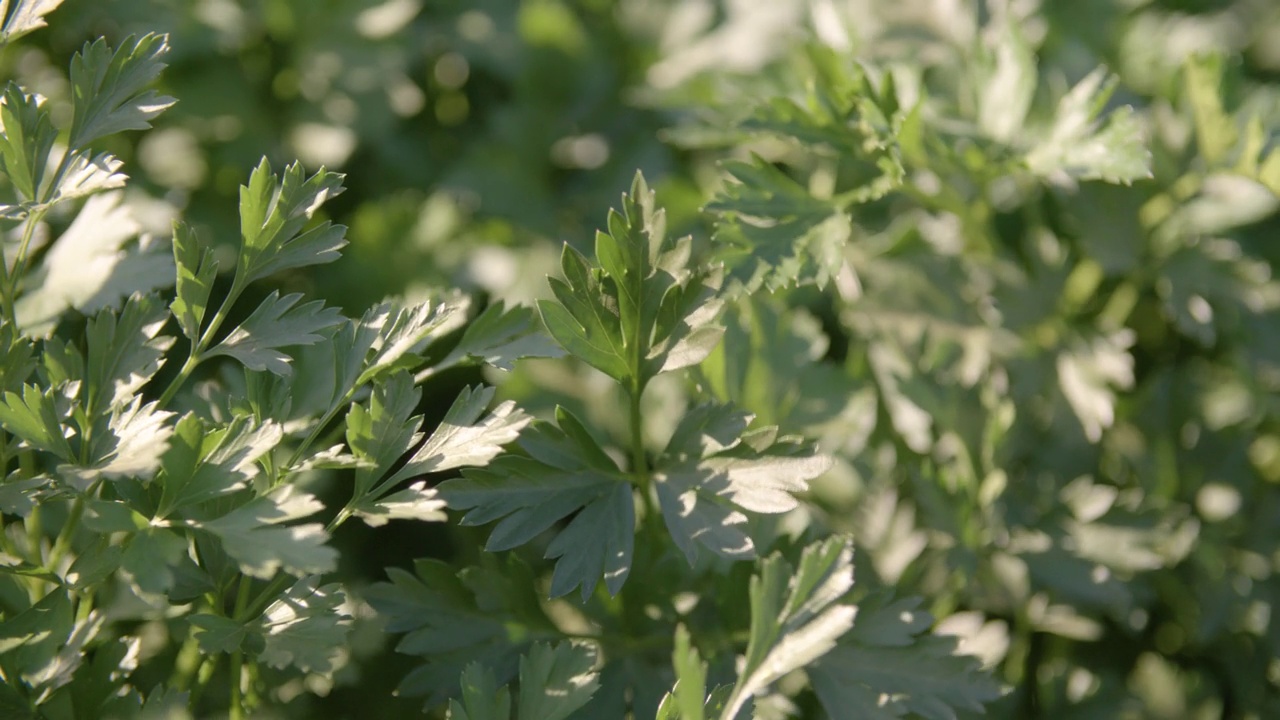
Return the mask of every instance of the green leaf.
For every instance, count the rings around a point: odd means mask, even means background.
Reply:
[[[733,179],[706,208],[723,217],[716,229],[717,257],[730,265],[732,274],[751,291],[764,285],[771,290],[811,281],[823,288],[845,262],[844,249],[853,232],[852,218],[842,210],[843,200],[816,198],[784,172],[758,157],[750,163],[731,161],[723,167]]]
[[[502,300],[489,305],[479,316],[469,322],[461,340],[445,359],[440,362],[440,366],[449,366],[465,358],[475,358],[500,369],[509,371],[513,369],[516,360],[529,357],[550,358],[563,357],[564,351],[542,332],[530,308],[518,306],[506,311]]]
[[[73,221],[44,256],[40,264],[23,279],[27,289],[14,304],[18,323],[29,337],[47,336],[68,308],[90,315],[104,308],[118,308],[134,293],[147,293],[170,284],[174,276],[173,260],[166,244],[145,237],[135,245],[131,242],[141,229],[120,191],[90,197]]]
[[[85,407],[90,415],[124,408],[134,400],[134,396],[163,366],[165,352],[173,345],[173,338],[159,335],[169,316],[156,296],[135,296],[129,298],[119,315],[109,310],[99,313],[89,322],[86,332],[87,341],[86,372],[87,389]]]
[[[74,56],[71,65],[72,122],[69,137],[69,146],[80,150],[101,137],[127,130],[142,130],[151,128],[149,121],[175,103],[173,99],[145,89],[158,75],[165,66],[159,59],[169,51],[167,35],[147,34],[136,40],[130,35],[114,53],[101,37]]]
[[[784,513],[798,506],[793,494],[807,490],[807,482],[829,469],[832,459],[790,439],[764,443],[759,449],[744,439],[751,415],[726,405],[701,405],[689,411],[674,430],[666,449],[654,465],[654,482],[665,524],[691,565],[697,558],[696,542],[727,558],[738,559],[754,558],[754,541],[736,527],[748,519],[740,510],[763,513]],[[756,432],[775,433],[777,428],[766,428]]]
[[[138,588],[145,592],[158,595],[169,592],[177,578],[176,569],[184,559],[189,560],[187,556],[188,542],[186,538],[170,530],[162,528],[146,528],[129,538],[121,562],[121,568]]]
[[[55,389],[41,390],[37,385],[23,385],[22,395],[8,390],[0,399],[0,426],[32,447],[52,453],[64,461],[73,463],[77,460],[64,433],[61,423],[61,413],[56,399],[58,394]]]
[[[502,561],[489,554],[481,555],[481,566],[458,571],[443,562],[427,559],[415,560],[415,574],[395,568],[386,569],[391,582],[374,584],[364,596],[386,622],[386,632],[406,634],[396,647],[398,652],[423,657],[425,664],[412,671],[399,686],[402,693],[428,697],[428,704],[435,704],[457,694],[458,679],[465,666],[480,662],[496,674],[497,682],[505,682],[515,677],[518,656],[533,640],[560,636],[544,614],[537,595],[535,578],[529,568],[513,554]]]
[[[265,157],[251,175],[249,184],[240,188],[241,246],[237,262],[237,280],[242,286],[282,270],[332,262],[338,258],[340,249],[345,245],[345,228],[326,221],[303,231],[315,212],[323,203],[341,193],[343,176],[322,169],[306,178],[302,166],[296,162],[286,167],[281,177],[274,175]]]
[[[977,101],[978,123],[988,136],[1011,145],[1023,130],[1038,83],[1035,53],[1021,32],[1020,23],[1010,18],[1002,23],[992,49],[993,56],[977,63],[980,86]]]
[[[1223,163],[1240,138],[1240,131],[1235,121],[1224,109],[1221,98],[1226,58],[1220,54],[1201,54],[1186,58],[1183,67],[1183,91],[1190,104],[1196,133],[1197,145],[1200,154],[1211,168]]]
[[[10,9],[10,0],[0,0],[0,17],[5,18],[2,31],[0,31],[0,46],[41,28],[46,27],[47,23],[44,17],[59,7],[64,0],[17,0]]]
[[[402,367],[418,366],[422,363],[419,355],[428,345],[462,326],[466,321],[466,313],[469,301],[458,296],[445,299],[429,300],[407,307],[402,307],[388,303],[377,306],[367,312],[361,322],[361,328],[376,330],[367,349],[373,349],[360,367],[358,384],[364,384],[384,374]]]
[[[281,426],[272,422],[259,424],[249,416],[237,416],[225,427],[211,427],[191,413],[179,420],[170,439],[170,446],[161,459],[162,472],[157,481],[162,491],[156,518],[165,518],[177,510],[243,489],[258,472],[256,461],[280,443],[284,433]]]
[[[553,647],[542,643],[536,643],[520,661],[519,720],[563,720],[588,702],[599,686],[598,674],[595,670],[598,652],[594,645],[580,642],[562,642]]]
[[[470,509],[461,522],[467,525],[477,525],[499,520],[485,548],[494,552],[522,545],[573,512],[578,513],[563,531],[547,550],[548,557],[558,557],[551,595],[563,595],[581,584],[583,598],[589,597],[602,574],[612,595],[618,593],[629,570],[634,529],[634,513],[629,482],[573,415],[562,408],[557,410],[559,425],[536,423],[522,435],[519,445],[528,455],[505,454],[485,468],[464,471],[463,479],[449,480],[440,486],[441,495],[453,509]]]
[[[1026,164],[1033,173],[1052,180],[1055,175],[1084,180],[1099,180],[1127,184],[1137,180],[1151,177],[1150,154],[1146,147],[1142,128],[1131,108],[1125,107],[1113,112],[1100,124],[1097,119],[1118,81],[1099,68],[1084,78],[1060,100],[1053,123],[1047,134],[1026,156]]]
[[[356,502],[351,506],[352,514],[360,518],[367,524],[373,527],[379,527],[394,519],[400,519],[420,521],[447,521],[447,515],[444,511],[447,505],[434,488],[428,488],[425,481],[419,481],[402,490],[378,499],[365,498]]]
[[[502,447],[516,440],[521,430],[531,422],[531,418],[515,407],[514,401],[504,401],[485,416],[485,411],[494,396],[495,388],[465,387],[439,425],[405,465],[387,481],[391,485],[408,478],[432,472],[440,472],[461,467],[474,467],[486,465],[501,452]]]
[[[269,579],[280,569],[295,575],[330,572],[336,567],[338,551],[325,545],[328,535],[320,523],[287,526],[283,523],[309,516],[323,509],[323,505],[312,496],[287,485],[270,495],[258,498],[216,519],[194,524],[218,536],[228,555],[237,560],[243,573],[257,578]]]
[[[173,228],[173,252],[177,269],[176,294],[170,308],[185,337],[194,342],[199,341],[201,328],[217,271],[217,265],[212,247],[202,248],[193,230],[187,224],[175,222]]]
[[[853,585],[852,546],[848,540],[835,537],[806,547],[795,570],[777,553],[763,561],[759,573],[752,578],[750,587],[751,627],[745,661],[737,682],[720,720],[733,720],[750,697],[787,673],[807,665],[831,650],[839,637],[852,627],[856,608],[839,602]]]
[[[703,706],[707,703],[706,692],[706,681],[707,667],[691,644],[688,630],[682,624],[677,626],[672,660],[677,682],[673,691],[664,697],[656,720],[702,720],[706,717]]]
[[[630,194],[622,197],[623,212],[611,211],[608,222],[609,233],[597,232],[595,247],[598,267],[566,243],[561,262],[565,280],[549,280],[556,300],[542,300],[537,304],[548,332],[565,350],[624,384],[632,393],[640,392],[655,375],[701,362],[718,341],[721,330],[712,324],[719,310],[719,274],[703,268],[690,269],[691,238],[672,240],[666,236],[664,211],[655,208],[653,195],[640,174],[636,175]]]
[[[356,457],[367,462],[366,466],[356,469],[353,497],[359,501],[369,496],[378,480],[423,437],[418,430],[422,422],[422,415],[412,415],[421,399],[421,391],[413,386],[412,380],[406,372],[399,371],[374,387],[368,405],[356,404],[351,407],[346,419],[346,436],[348,444]]]
[[[201,613],[188,616],[187,621],[195,628],[195,636],[202,652],[211,654],[216,653],[230,653],[240,649],[250,635],[251,631],[248,625],[226,617]]]
[[[461,687],[462,701],[450,700],[449,720],[511,720],[511,701],[510,694],[506,686],[498,687],[492,672],[477,663],[472,663],[466,667],[461,678]]]
[[[3,124],[3,131],[0,135],[0,166],[22,198],[29,203],[37,203],[43,200],[47,191],[43,186],[49,163],[49,155],[57,136],[47,111],[44,107],[45,99],[39,95],[26,93],[16,83],[10,82],[6,87],[0,109],[0,120]]]
[[[901,717],[922,717],[931,720],[956,720],[959,711],[981,713],[985,704],[1002,696],[1000,688],[975,658],[956,654],[956,638],[928,633],[934,619],[919,608],[919,598],[886,603],[873,598],[861,603],[857,624],[839,645],[807,670],[819,699],[828,713],[877,720],[890,720]]]
[[[347,598],[338,583],[318,586],[318,576],[310,576],[301,579],[265,609],[260,624],[266,645],[260,655],[263,661],[276,668],[292,666],[308,673],[316,673],[327,676],[333,672],[345,646],[351,617],[343,608]]]
[[[324,308],[322,301],[313,301],[294,307],[301,298],[302,294],[292,294],[280,297],[278,291],[273,291],[250,316],[216,346],[207,352],[206,356],[227,355],[238,360],[251,370],[258,371],[266,370],[281,376],[289,376],[291,358],[277,349],[284,347],[315,344],[325,338],[319,333],[344,321],[338,308]]]
[[[149,519],[122,501],[88,500],[85,504],[85,513],[83,519],[85,527],[97,533],[108,534],[121,532],[132,533],[149,526]]]

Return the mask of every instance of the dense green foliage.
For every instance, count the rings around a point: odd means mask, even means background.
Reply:
[[[870,718],[1265,718],[1280,713],[1280,360],[1280,54],[1280,10],[1253,0],[998,1],[354,0],[1,0],[0,187],[0,718],[425,716],[475,720]]]

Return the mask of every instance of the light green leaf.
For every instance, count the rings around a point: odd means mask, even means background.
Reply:
[[[361,329],[376,330],[376,335],[370,338],[367,349],[373,349],[361,367],[356,385],[362,385],[387,372],[409,365],[416,366],[422,362],[418,354],[431,343],[461,327],[466,321],[467,309],[470,301],[462,297],[456,296],[443,299],[428,300],[405,308],[385,302],[367,312],[361,322]],[[370,337],[362,334],[362,338]]]
[[[264,610],[260,625],[266,644],[260,656],[265,663],[277,668],[283,668],[291,665],[305,672],[329,675],[335,669],[345,647],[351,617],[345,609],[346,597],[338,583],[318,586],[318,576],[308,576],[299,581]]]
[[[682,624],[677,626],[672,660],[677,682],[672,692],[664,697],[656,720],[705,720],[704,706],[706,702],[706,663],[702,661],[696,649],[692,647],[688,630]]]
[[[309,516],[323,509],[323,505],[316,499],[289,484],[271,495],[258,498],[214,520],[193,523],[217,536],[228,554],[238,561],[242,572],[256,578],[269,579],[280,569],[295,575],[330,572],[336,568],[337,551],[325,545],[328,535],[320,523],[286,526],[282,523]]]
[[[0,32],[0,45],[6,44],[35,30],[46,27],[47,23],[44,17],[59,7],[64,0],[17,0],[10,9],[10,0],[0,0],[0,16],[5,18],[2,32]]]
[[[1142,128],[1131,108],[1125,107],[1113,112],[1101,124],[1096,120],[1118,81],[1099,68],[1084,78],[1060,100],[1053,123],[1044,139],[1026,154],[1026,164],[1032,172],[1049,180],[1061,174],[1074,179],[1091,180],[1098,179],[1114,183],[1130,183],[1136,180],[1151,177],[1150,154],[1146,147]]]
[[[440,424],[404,467],[389,479],[388,483],[392,485],[404,479],[431,472],[440,472],[460,467],[473,467],[487,464],[500,453],[503,446],[514,441],[532,419],[514,406],[514,401],[504,401],[485,416],[484,412],[494,395],[495,388],[466,387],[458,396]]]
[[[32,447],[52,453],[67,462],[75,462],[76,458],[61,426],[61,414],[57,407],[57,391],[53,388],[43,391],[35,385],[24,385],[22,395],[8,390],[0,399],[0,426]]]
[[[725,709],[720,716],[721,720],[733,720],[750,697],[787,673],[807,665],[831,650],[839,637],[852,627],[856,608],[838,603],[853,585],[852,546],[848,540],[834,537],[805,548],[795,572],[779,553],[764,560],[759,573],[752,578],[750,588],[751,610],[751,626],[745,663]]]
[[[933,620],[930,614],[919,609],[919,598],[887,603],[872,597],[860,605],[857,624],[835,648],[807,670],[819,699],[828,712],[873,720],[890,720],[901,717],[922,717],[931,720],[956,720],[959,711],[981,713],[985,704],[1001,696],[1000,688],[973,657],[956,654],[956,639],[929,633]]]
[[[1079,420],[1090,442],[1098,442],[1104,430],[1111,427],[1115,416],[1115,389],[1128,389],[1134,381],[1134,361],[1128,350],[1135,338],[1131,330],[1126,329],[1109,335],[1090,338],[1076,338],[1058,356],[1056,364],[1061,391]]]
[[[352,513],[372,527],[378,527],[386,524],[389,520],[400,519],[420,521],[443,521],[447,519],[447,515],[444,511],[447,505],[434,488],[427,488],[425,481],[419,481],[404,489],[376,500],[366,499],[352,504]]]
[[[1019,22],[1008,17],[1002,24],[996,39],[991,58],[978,64],[980,85],[977,105],[979,126],[992,138],[1008,144],[1012,143],[1023,130],[1038,82],[1034,50],[1023,36]]]
[[[120,307],[123,301],[135,293],[145,293],[169,285],[174,276],[173,260],[166,243],[145,239],[134,246],[129,242],[137,236],[140,227],[127,206],[122,204],[123,194],[119,191],[90,197],[72,223],[52,246],[39,265],[25,279],[27,290],[15,303],[19,324],[30,337],[47,336],[66,310],[73,308],[90,315],[102,309]]]
[[[1228,154],[1239,142],[1240,132],[1235,120],[1226,113],[1221,100],[1226,58],[1220,54],[1201,55],[1187,58],[1183,66],[1184,93],[1190,104],[1196,132],[1197,144],[1200,154],[1211,168],[1218,166],[1226,160]]]
[[[462,700],[450,700],[450,720],[511,720],[511,701],[510,694],[506,686],[498,687],[492,672],[478,663],[472,663],[467,666],[461,677]]]
[[[847,199],[819,199],[784,172],[756,156],[751,163],[732,161],[723,166],[733,180],[706,208],[722,218],[716,229],[717,257],[728,265],[732,276],[738,278],[751,291],[763,286],[773,289],[812,282],[823,288],[843,265],[845,246],[853,232],[852,218],[842,209]]]
[[[273,291],[250,316],[216,346],[207,352],[207,356],[225,355],[234,357],[251,370],[260,371],[266,370],[281,376],[289,376],[291,358],[277,349],[284,347],[315,344],[325,338],[318,333],[342,323],[343,319],[338,308],[324,308],[322,301],[313,301],[294,307],[301,298],[302,294],[292,294],[280,297],[278,291]]]
[[[421,440],[422,435],[418,430],[422,421],[422,415],[412,415],[421,398],[421,391],[413,386],[412,380],[405,371],[400,371],[375,387],[367,405],[357,404],[352,406],[346,421],[346,437],[353,454],[366,462],[367,466],[356,471],[353,496],[356,500],[377,499],[368,497],[379,479],[416,444]]]
[[[195,343],[200,337],[200,331],[217,271],[217,264],[211,247],[202,248],[193,230],[187,224],[175,222],[173,228],[173,252],[177,269],[176,294],[170,308],[185,337]]]
[[[562,642],[553,647],[540,643],[534,644],[527,655],[520,659],[519,720],[562,720],[587,703],[599,686],[598,673],[594,670],[598,660],[598,651],[594,645],[580,642]]]
[[[51,206],[66,200],[81,198],[107,190],[123,188],[128,177],[119,171],[124,164],[121,160],[106,152],[94,154],[87,149],[72,151],[66,163],[66,169],[56,187],[46,188],[43,194],[48,197],[46,205]]]
[[[0,120],[3,124],[3,131],[0,135],[0,165],[25,203],[37,203],[43,200],[47,191],[43,186],[49,163],[49,155],[58,134],[53,127],[42,96],[25,92],[16,83],[10,82],[5,90],[0,110]]]
[[[748,519],[739,510],[764,513],[786,513],[797,505],[794,495],[807,489],[809,482],[830,468],[831,459],[787,438],[758,449],[743,439],[752,416],[727,405],[704,405],[691,409],[676,427],[665,450],[654,466],[654,480],[664,520],[675,541],[692,565],[697,556],[696,542],[727,558],[744,559],[754,556],[754,542],[736,527]],[[776,433],[776,427],[763,430]]]
[[[246,416],[235,417],[226,427],[210,427],[192,413],[180,418],[170,439],[170,446],[161,459],[162,472],[157,481],[162,493],[156,517],[164,518],[179,509],[243,489],[258,472],[256,461],[280,443],[284,433],[281,426],[273,422],[258,424],[253,418]]]
[[[136,40],[131,36],[113,53],[103,38],[87,45],[73,58],[70,71],[73,115],[68,142],[72,148],[81,149],[102,137],[126,130],[142,130],[150,128],[150,121],[174,103],[173,99],[145,89],[158,75],[165,66],[159,59],[169,51],[167,35],[147,34]]]
[[[156,296],[135,296],[128,300],[118,316],[110,310],[99,313],[89,322],[87,330],[86,385],[87,389],[85,407],[90,415],[121,409],[135,400],[135,395],[163,366],[165,352],[172,346],[174,338],[159,335],[169,316]]]
[[[240,188],[241,246],[237,262],[237,280],[243,285],[283,270],[331,262],[338,258],[340,249],[345,245],[345,228],[326,221],[304,231],[315,212],[323,203],[341,193],[343,176],[322,169],[306,178],[302,166],[296,162],[286,167],[281,177],[274,175],[265,157],[251,175],[249,184]]]

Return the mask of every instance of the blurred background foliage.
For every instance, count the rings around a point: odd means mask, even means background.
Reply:
[[[804,222],[800,209],[859,187],[879,187],[827,230],[806,229],[789,279],[755,277],[748,253],[723,255],[740,284],[724,344],[695,374],[700,386],[752,409],[763,421],[818,438],[839,463],[814,489],[809,508],[756,529],[781,536],[849,530],[857,542],[859,591],[923,596],[939,627],[988,664],[1011,691],[987,710],[993,718],[1280,718],[1280,510],[1280,287],[1272,276],[1280,255],[1280,5],[1270,0],[525,0],[65,0],[51,25],[2,58],[7,75],[65,105],[54,69],[89,37],[168,31],[174,49],[161,89],[180,100],[136,145],[109,148],[125,161],[143,224],[162,234],[175,211],[234,252],[236,188],[261,155],[344,171],[349,190],[326,209],[350,230],[344,261],[281,280],[356,312],[384,296],[451,287],[520,303],[545,293],[562,241],[584,248],[638,167],[652,180],[677,232],[691,232],[705,253],[713,232],[730,241],[741,219],[724,161],[776,170],[783,179],[766,197]],[[1100,182],[1128,159],[1106,144],[1079,165],[1049,152],[1063,120],[1058,100],[1100,64],[1119,78],[1106,109],[1134,106],[1129,125],[1149,154],[1150,176],[1125,185]],[[300,711],[383,717],[418,707],[389,693],[410,664],[365,623],[355,637],[356,658],[321,699],[282,690]],[[621,438],[620,404],[593,373],[562,361],[529,361],[495,383],[535,414],[561,402]],[[356,529],[336,537],[349,573],[376,581],[383,566],[425,555],[472,563],[481,537],[465,527],[394,527],[375,543]],[[836,138],[761,128],[761,110],[774,100],[869,91],[887,124],[870,123],[847,152]],[[670,381],[647,395],[655,444],[668,433],[661,409],[682,407],[688,388]],[[827,72],[852,56],[863,63],[870,86]],[[903,130],[905,111],[918,104],[927,119],[918,139]],[[878,156],[891,157],[902,171],[876,186]]]

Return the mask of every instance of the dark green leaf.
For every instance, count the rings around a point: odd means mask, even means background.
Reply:
[[[158,75],[165,66],[159,59],[170,50],[166,35],[147,34],[135,40],[132,36],[124,40],[119,49],[113,52],[102,38],[88,45],[72,59],[71,74],[73,115],[69,140],[71,148],[81,149],[102,137],[126,130],[142,130],[150,128],[150,121],[174,103],[173,99],[145,89]]]

